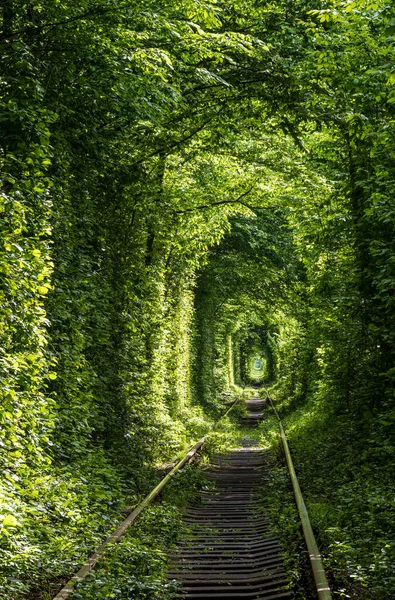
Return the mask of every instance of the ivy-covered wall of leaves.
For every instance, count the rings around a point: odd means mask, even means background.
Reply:
[[[19,600],[70,573],[120,517],[119,507],[134,504],[151,485],[157,464],[173,459],[207,429],[227,398],[248,381],[248,360],[259,350],[268,362],[263,382],[281,404],[304,484],[309,489],[318,448],[324,476],[332,476],[333,486],[315,505],[315,521],[339,581],[350,571],[361,586],[378,594],[392,591],[389,570],[394,550],[392,509],[394,389],[394,118],[394,7],[381,0],[336,1],[284,0],[264,4],[252,2],[102,0],[21,2],[5,0],[0,5],[1,92],[0,117],[0,393],[0,459],[4,474],[1,485],[0,596]],[[372,514],[365,538],[358,514]],[[317,490],[311,485],[309,502],[313,505]]]

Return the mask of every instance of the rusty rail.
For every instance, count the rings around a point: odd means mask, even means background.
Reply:
[[[133,525],[143,510],[156,498],[167,483],[184,467],[187,462],[189,462],[202,447],[206,441],[207,435],[197,442],[160,482],[126,518],[110,536],[108,536],[105,540],[75,574],[56,595],[52,600],[66,600],[74,592],[76,584],[85,579],[89,573],[93,570],[96,564],[111,544],[116,543],[131,525]],[[215,424],[219,423],[230,412],[240,399],[237,398]]]
[[[296,503],[301,521],[306,544],[309,554],[310,561],[319,600],[332,600],[332,596],[323,565],[321,556],[311,525],[307,510],[300,487],[294,467],[291,455],[281,420],[272,400],[269,395],[266,395],[279,422],[280,434],[287,464],[293,487]]]

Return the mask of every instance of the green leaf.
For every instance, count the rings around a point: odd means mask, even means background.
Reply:
[[[42,295],[46,295],[48,293],[49,289],[49,287],[47,286],[41,285],[37,287],[38,293]]]
[[[3,520],[2,523],[3,527],[6,528],[21,527],[21,525],[17,519],[12,515],[6,515]]]

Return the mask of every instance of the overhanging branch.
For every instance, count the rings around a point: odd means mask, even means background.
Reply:
[[[183,214],[199,210],[209,209],[213,207],[222,205],[231,204],[239,204],[247,208],[252,211],[261,208],[261,207],[255,207],[241,200],[248,195],[257,185],[261,181],[258,179],[244,192],[241,195],[234,199],[217,201],[209,204],[200,205],[182,210],[175,211],[175,214]],[[272,207],[262,207],[263,208],[267,209]]]

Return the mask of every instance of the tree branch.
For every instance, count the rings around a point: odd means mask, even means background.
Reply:
[[[10,32],[0,37],[0,42],[14,38],[19,35],[26,33],[31,33],[32,35],[38,32],[47,28],[51,28],[52,29],[61,25],[66,25],[87,17],[97,16],[118,10],[118,9],[112,7],[107,9],[98,7],[94,7],[94,8],[87,12],[60,21],[34,26],[29,25],[29,27],[19,30],[15,32]]]
[[[188,209],[175,211],[175,214],[183,214],[197,210],[209,209],[216,206],[228,204],[239,204],[247,208],[252,211],[261,207],[256,207],[254,207],[246,203],[241,201],[244,197],[248,195],[256,186],[260,181],[258,178],[248,189],[235,199],[218,201],[212,203],[189,208]],[[272,208],[274,207],[262,207],[266,209]]]
[[[143,157],[137,161],[131,164],[132,167],[140,164],[146,160],[150,158],[159,154],[168,154],[170,150],[174,149],[190,139],[195,135],[205,128],[205,126],[217,116],[218,116],[218,113],[212,116],[201,125],[186,136],[180,140],[173,142],[168,145],[164,145],[159,149]]]

